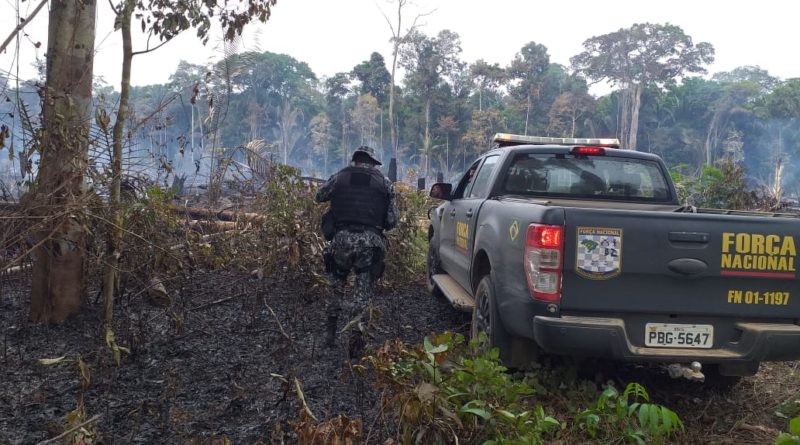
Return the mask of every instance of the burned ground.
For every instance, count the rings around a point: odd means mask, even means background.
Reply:
[[[347,336],[341,335],[335,349],[321,348],[325,320],[324,303],[282,283],[253,279],[248,273],[216,272],[194,278],[175,301],[172,311],[151,306],[142,295],[129,297],[120,304],[116,337],[119,344],[132,349],[117,368],[105,343],[98,314],[90,308],[79,317],[53,328],[26,324],[26,293],[5,288],[0,306],[3,327],[0,354],[0,444],[32,444],[63,432],[63,417],[75,408],[81,388],[78,368],[72,362],[43,366],[37,359],[65,356],[84,360],[91,372],[91,383],[84,397],[87,417],[99,414],[98,429],[105,443],[210,443],[225,436],[233,443],[254,443],[291,430],[287,422],[297,418],[299,407],[293,379],[297,377],[312,413],[321,420],[341,414],[364,420],[366,432],[379,410],[379,395],[365,379],[348,371]],[[428,296],[420,285],[380,292],[374,303],[382,314],[368,347],[396,338],[415,343],[434,330],[468,330],[469,316],[453,311],[447,303]],[[374,431],[374,437],[386,437],[384,432]]]
[[[300,383],[308,408],[320,421],[342,415],[362,422],[363,437],[378,444],[395,434],[391,417],[381,410],[381,393],[375,388],[370,372],[348,366],[345,337],[334,350],[321,347],[324,330],[324,303],[304,292],[304,284],[253,278],[249,273],[230,270],[200,273],[176,288],[171,309],[151,306],[144,294],[126,295],[117,305],[116,341],[131,350],[117,366],[105,341],[98,305],[91,301],[82,315],[61,325],[48,327],[27,324],[27,291],[20,281],[5,281],[0,302],[0,444],[32,444],[56,436],[65,430],[63,418],[77,406],[82,390],[80,371],[74,360],[81,357],[92,376],[83,397],[86,419],[96,416],[97,443],[197,444],[206,443],[293,443],[297,441],[294,426],[302,407],[294,381]],[[708,385],[671,380],[659,369],[601,363],[596,378],[578,373],[575,365],[546,362],[537,373],[537,398],[548,413],[563,421],[595,401],[601,384],[610,379],[619,384],[637,380],[650,390],[653,401],[673,408],[686,423],[687,431],[681,443],[770,443],[787,422],[775,410],[791,411],[798,388],[793,362],[764,365],[760,373],[725,392]],[[468,332],[469,315],[454,311],[446,302],[428,295],[421,283],[411,283],[400,289],[380,289],[374,302],[381,315],[368,349],[395,337],[414,344],[433,331]],[[582,440],[565,430],[558,443],[576,443]],[[45,367],[38,359],[67,356],[63,362]]]

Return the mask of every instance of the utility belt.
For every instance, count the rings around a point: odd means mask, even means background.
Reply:
[[[344,230],[358,233],[366,231],[370,231],[384,238],[383,229],[379,227],[356,223],[344,222],[336,222],[332,212],[330,210],[323,215],[321,223],[321,229],[326,240],[331,241],[337,232]]]
[[[372,247],[372,258],[370,264],[362,268],[356,268],[355,271],[358,274],[365,272],[370,272],[373,280],[378,280],[383,276],[385,269],[385,250],[380,247]],[[350,272],[349,269],[340,269],[335,260],[334,253],[331,246],[329,245],[323,249],[323,256],[325,271],[332,274],[336,277],[341,278],[346,278]],[[369,226],[363,226],[363,230],[367,230],[375,232],[383,236],[382,232],[377,228]],[[347,225],[341,229],[359,233],[357,229],[353,229],[352,226]]]
[[[380,228],[373,226],[354,223],[339,223],[334,225],[335,232],[338,232],[342,230],[346,230],[350,232],[357,233],[362,233],[366,231],[372,232],[384,238],[384,234],[382,228]]]

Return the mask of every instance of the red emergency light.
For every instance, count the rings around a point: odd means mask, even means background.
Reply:
[[[574,155],[602,156],[605,155],[605,148],[601,147],[595,147],[584,146],[580,147],[575,147],[570,150],[570,153]]]

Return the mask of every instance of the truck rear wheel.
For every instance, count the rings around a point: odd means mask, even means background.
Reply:
[[[487,349],[498,348],[501,360],[507,368],[525,368],[538,358],[538,346],[532,340],[511,336],[505,329],[499,316],[493,283],[490,275],[486,275],[481,279],[475,293],[475,304],[473,311],[471,326],[471,337],[476,340],[482,332],[486,334],[488,341],[486,345]]]

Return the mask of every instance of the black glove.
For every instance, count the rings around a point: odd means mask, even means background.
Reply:
[[[325,239],[329,241],[332,240],[336,232],[335,227],[335,222],[332,210],[328,210],[322,217],[321,222],[321,228]]]
[[[385,253],[383,249],[377,248],[373,248],[373,256],[370,271],[373,281],[376,281],[382,277],[384,273],[385,269]]]

